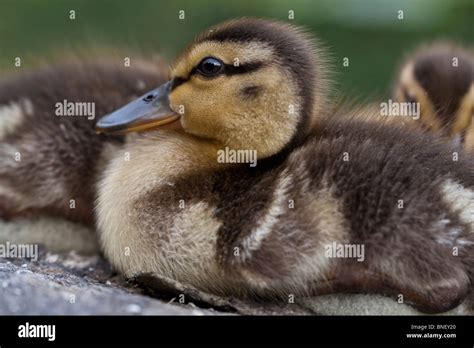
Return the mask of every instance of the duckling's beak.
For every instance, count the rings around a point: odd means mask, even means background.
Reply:
[[[119,109],[101,118],[96,125],[96,131],[108,134],[121,134],[140,131],[154,127],[166,125],[178,119],[179,115],[170,108],[169,101],[169,95],[171,88],[171,83],[167,82],[158,88],[149,92]]]

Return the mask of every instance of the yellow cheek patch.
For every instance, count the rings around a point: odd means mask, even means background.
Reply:
[[[263,67],[251,73],[228,76],[224,75],[208,80],[194,77],[171,92],[170,97],[171,108],[180,114],[179,108],[182,104],[182,114],[181,122],[186,132],[202,137],[216,140],[222,145],[237,149],[249,149],[256,150],[260,158],[266,157],[275,153],[288,143],[295,132],[299,121],[301,101],[296,93],[298,89],[296,83],[288,72],[280,69],[277,65],[271,64]],[[242,90],[247,87],[257,87],[261,92],[257,98],[246,98],[242,94]],[[268,122],[271,116],[273,122]]]
[[[183,103],[186,98],[186,95],[189,95],[190,89],[190,87],[188,83],[187,83],[180,86],[171,92],[169,96],[170,106],[170,108],[179,114],[183,114],[184,110],[183,109],[184,104]]]

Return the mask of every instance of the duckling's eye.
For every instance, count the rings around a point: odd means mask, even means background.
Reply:
[[[410,96],[407,98],[407,102],[411,104],[413,104],[417,102],[417,99],[414,97]]]
[[[406,102],[409,103],[416,103],[417,101],[417,99],[406,91],[407,90],[403,90],[404,97]]]
[[[204,76],[214,76],[222,72],[224,67],[224,66],[223,62],[216,58],[211,57],[207,57],[202,60],[197,67],[197,72]]]

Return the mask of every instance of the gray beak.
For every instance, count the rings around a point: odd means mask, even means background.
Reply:
[[[155,127],[161,126],[172,122],[178,119],[179,115],[170,108],[169,101],[169,95],[171,87],[171,83],[169,81],[161,86],[149,92],[119,109],[101,118],[96,125],[96,131],[107,134],[122,134],[132,132],[136,132]]]

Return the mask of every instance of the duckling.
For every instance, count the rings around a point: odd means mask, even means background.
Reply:
[[[126,68],[120,60],[101,59],[81,60],[76,58],[59,64],[5,77],[0,80],[0,218],[9,219],[14,217],[37,215],[59,216],[88,225],[93,225],[93,202],[95,195],[95,180],[103,165],[114,148],[123,144],[123,136],[97,136],[94,129],[96,115],[104,114],[135,98],[154,85],[165,81],[165,72],[159,64],[155,65],[150,61],[138,60]],[[81,106],[79,113],[68,114],[68,107]]]
[[[202,33],[185,49],[172,66],[169,82],[97,121],[97,130],[106,134],[134,133],[122,150],[130,154],[128,162],[119,154],[112,159],[100,179],[96,212],[101,244],[105,255],[117,270],[129,277],[142,272],[153,272],[212,293],[270,300],[338,292],[377,292],[393,296],[402,294],[405,301],[426,312],[442,312],[454,307],[466,296],[472,279],[474,233],[474,183],[472,161],[466,160],[464,154],[454,163],[451,158],[454,148],[421,131],[363,121],[341,115],[329,105],[327,64],[324,49],[303,30],[289,24],[263,19],[241,19],[224,23]],[[363,250],[357,259],[348,251],[341,257],[336,256],[341,247]],[[256,162],[245,156],[249,152],[256,154]]]
[[[419,103],[421,114],[419,125],[428,130],[439,133],[444,136],[467,146],[469,142],[464,142],[468,132],[471,132],[472,120],[474,113],[474,55],[465,48],[448,43],[437,43],[427,46],[423,46],[405,60],[398,74],[394,89],[394,99],[399,102]]]

